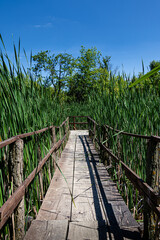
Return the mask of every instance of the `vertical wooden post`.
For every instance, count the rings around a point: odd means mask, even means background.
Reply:
[[[66,131],[66,121],[63,126],[63,137],[65,135]],[[62,151],[64,149],[65,145],[66,138],[63,142],[62,147]]]
[[[94,125],[93,129],[94,133],[93,140],[94,146],[95,144],[96,132],[96,125],[94,121]]]
[[[49,180],[50,183],[51,181],[51,169],[50,162],[50,158],[49,158],[47,163],[48,167]]]
[[[13,191],[15,192],[18,187],[22,184],[23,180],[23,148],[24,144],[22,139],[18,139],[18,140],[10,145],[10,164],[11,164],[10,168],[11,172],[10,171],[11,177],[12,179],[13,177]],[[25,223],[24,218],[25,214],[24,209],[24,196],[16,209],[14,214],[15,218],[15,239],[18,240],[23,239],[24,237],[24,227]]]
[[[65,127],[65,133],[67,134],[66,141],[68,140],[69,128],[69,117],[67,117],[67,119]]]
[[[104,140],[104,131],[103,126],[100,126],[100,133],[99,140],[102,144]],[[104,157],[103,159],[104,152],[104,150],[101,144],[100,147],[100,157],[102,161],[103,163],[104,161]]]
[[[87,117],[88,127],[89,133],[89,137],[91,137],[91,133],[90,129],[91,125],[90,127],[90,121],[89,117]]]
[[[157,185],[156,190],[159,194],[160,196],[160,142],[158,142],[156,148],[156,152],[155,156],[157,165],[156,169],[157,168],[155,172],[155,176],[156,180],[155,178],[156,185],[156,187]],[[155,230],[155,240],[159,240],[160,232],[160,227],[159,222],[160,220],[158,216],[157,215]]]
[[[56,130],[54,125],[51,130],[52,132],[52,147],[55,145],[56,141]],[[55,150],[52,154],[52,163],[54,168],[54,172],[56,168],[56,163],[55,165],[56,159],[56,153]]]
[[[62,135],[61,130],[61,126],[59,129],[59,137],[61,141]],[[59,149],[59,158],[61,155],[61,146]]]
[[[103,138],[102,138],[104,143],[102,144],[105,145],[108,149],[108,143],[107,139],[108,141],[108,136],[107,131],[104,125],[102,127],[103,134]],[[109,166],[110,165],[110,161],[109,156],[107,152],[103,150],[103,157],[102,155],[104,164]]]
[[[160,196],[160,142],[158,142],[156,147],[156,151],[155,155],[156,161],[155,159],[157,166],[156,167],[155,176],[156,188],[156,192],[158,192]]]
[[[102,139],[102,144],[105,145],[105,143],[103,143],[106,139],[106,131],[104,126],[105,125],[101,126],[101,133],[102,137],[101,141]],[[105,162],[106,152],[105,151],[102,147],[101,150],[101,157],[104,164]]]
[[[55,126],[53,126],[51,130],[52,132],[52,145],[53,147],[56,142],[56,137],[55,130]]]
[[[68,125],[68,129],[67,127],[68,135],[70,130],[70,126],[69,122],[70,124],[70,120],[69,116],[67,121]]]
[[[76,130],[75,123],[75,116],[73,117],[73,121],[74,125],[73,123],[74,127],[74,130]]]
[[[59,138],[61,139],[62,138],[61,127],[59,129]]]
[[[148,141],[147,148],[146,165],[146,183],[152,187],[154,190],[154,183],[153,172],[155,169],[156,163],[154,158],[154,154],[156,149],[157,142],[154,139],[154,137],[150,137],[152,138]],[[146,240],[148,240],[150,236],[149,235],[150,218],[151,212],[150,208],[144,198],[144,234],[143,238]]]
[[[43,174],[42,169],[39,173],[39,177],[40,187],[41,195],[41,199],[42,201],[44,196],[43,185]],[[40,162],[42,158],[41,157],[41,153],[40,146],[38,146],[37,154],[38,162],[39,163]]]

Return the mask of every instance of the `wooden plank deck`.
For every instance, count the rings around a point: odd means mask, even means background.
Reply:
[[[37,219],[32,222],[31,226],[25,236],[25,240],[53,239],[62,240],[60,239],[77,240],[84,239],[88,240],[107,239],[141,239],[137,223],[133,218],[118,191],[115,184],[111,179],[104,165],[100,163],[99,156],[89,138],[87,130],[78,130],[74,131],[70,131],[69,139],[58,163],[68,183],[57,168],[46,195],[38,214]],[[72,192],[74,203],[71,199],[70,191]]]

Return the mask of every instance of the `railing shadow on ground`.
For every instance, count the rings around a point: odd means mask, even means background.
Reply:
[[[79,140],[80,139],[83,146],[86,160],[89,171],[90,176],[92,185],[93,196],[94,200],[94,206],[98,223],[98,230],[99,238],[100,240],[105,239],[106,239],[108,232],[109,238],[111,240],[113,235],[115,240],[120,240],[124,239],[124,237],[135,240],[141,239],[139,233],[136,231],[130,231],[126,229],[121,229],[118,223],[113,210],[112,206],[108,201],[103,187],[101,181],[99,174],[97,170],[97,159],[96,161],[94,155],[92,152],[90,145],[91,141],[88,137],[88,136],[83,135],[85,136],[79,136]],[[97,181],[100,192],[102,199],[106,216],[107,216],[109,222],[105,222],[107,223],[102,232],[102,222],[104,222],[102,211],[100,207],[100,203],[96,186],[96,181]],[[91,159],[89,159],[89,154],[91,157]],[[91,165],[91,164],[93,165],[93,170]],[[94,173],[96,177],[96,179],[95,180]],[[105,221],[107,221],[107,220],[106,218]]]

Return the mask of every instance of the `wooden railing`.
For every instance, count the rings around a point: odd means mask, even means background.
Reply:
[[[13,172],[16,172],[16,176],[13,175],[13,183],[16,183],[13,189],[16,189],[14,193],[11,196],[3,205],[0,209],[0,229],[1,231],[9,218],[16,209],[16,214],[20,216],[16,217],[19,219],[18,225],[15,230],[15,234],[14,239],[23,239],[24,235],[24,203],[23,198],[26,192],[28,187],[35,177],[41,170],[47,161],[52,155],[56,151],[61,148],[68,136],[69,132],[69,118],[67,118],[59,127],[53,126],[48,127],[37,131],[21,134],[8,139],[4,141],[0,142],[0,148],[2,148],[9,145],[10,150],[10,154],[12,158],[13,168]],[[23,166],[23,149],[24,143],[23,139],[48,131],[51,130],[52,142],[51,148],[45,157],[39,162],[37,167],[33,170],[27,178],[23,182],[23,170],[21,166]],[[56,142],[56,138],[55,129],[58,129],[59,133],[59,141]],[[17,174],[19,174],[18,179],[20,180],[18,183],[16,178]]]
[[[69,123],[71,130],[73,126],[74,131],[75,130],[77,129],[77,125],[80,126],[84,125],[87,126],[88,124],[88,122],[87,121],[83,122],[85,121],[80,121],[78,122],[77,123],[76,118],[81,118],[82,119],[86,118],[87,120],[88,116],[69,116]]]
[[[157,145],[160,141],[160,137],[158,136],[148,136],[136,134],[129,133],[115,129],[107,125],[102,126],[95,122],[92,118],[88,117],[88,126],[90,138],[91,136],[95,142],[97,142],[100,148],[101,156],[103,156],[105,152],[111,157],[112,161],[117,163],[120,167],[121,166],[124,171],[126,176],[134,186],[140,193],[144,198],[144,239],[149,239],[149,224],[150,210],[154,211],[157,215],[158,219],[160,219],[160,195],[154,191],[152,187],[148,184],[151,184],[152,172],[153,174],[152,164],[155,151]],[[108,148],[108,144],[106,140],[108,138],[107,133],[107,129],[109,129],[115,132],[120,134],[125,135],[132,137],[146,139],[148,140],[147,148],[146,161],[146,167],[147,171],[146,182],[142,179],[130,168],[118,157]],[[99,135],[101,134],[102,138],[100,141]],[[97,132],[99,133],[97,137]],[[105,157],[103,160],[105,161]],[[158,225],[158,220],[157,223]]]
[[[18,162],[15,159],[19,158],[18,161],[21,162],[23,161],[23,147],[23,139],[29,138],[33,135],[35,135],[51,130],[52,138],[52,144],[51,148],[45,157],[40,161],[38,165],[23,182],[21,182],[16,190],[11,196],[3,205],[0,209],[0,230],[5,225],[8,219],[16,209],[17,213],[19,206],[21,209],[21,205],[20,205],[29,185],[40,171],[47,161],[52,154],[61,148],[68,136],[69,132],[69,128],[74,129],[78,126],[85,125],[89,132],[90,137],[99,145],[100,152],[102,157],[104,156],[105,161],[105,152],[109,155],[113,162],[120,165],[124,171],[126,176],[144,198],[145,202],[144,211],[144,239],[148,239],[148,216],[148,212],[151,208],[157,215],[160,219],[160,197],[149,184],[149,180],[150,174],[146,178],[146,182],[142,179],[130,168],[118,157],[110,150],[105,141],[107,137],[107,129],[123,135],[126,135],[132,137],[146,139],[148,143],[146,162],[146,168],[149,168],[151,165],[153,160],[153,156],[157,145],[160,141],[160,136],[148,136],[129,133],[115,129],[107,125],[100,126],[98,123],[88,116],[70,116],[58,127],[52,126],[36,131],[28,133],[21,134],[1,142],[0,143],[0,148],[10,145],[10,150],[13,156],[13,162]],[[56,142],[55,128],[59,130],[60,140]],[[77,121],[76,118],[87,119],[87,121]],[[104,141],[98,137],[101,135]],[[24,222],[20,227],[24,228]],[[22,230],[18,229],[18,233]]]

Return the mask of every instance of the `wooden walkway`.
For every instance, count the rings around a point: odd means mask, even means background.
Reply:
[[[87,130],[78,130],[74,131],[70,131],[69,139],[58,163],[64,175],[65,179],[57,168],[37,217],[32,223],[25,237],[25,240],[41,240],[39,239],[48,240],[54,239],[59,240],[78,240],[83,239],[87,240],[108,239],[136,239],[134,240],[141,239],[140,236],[137,223],[133,218],[118,191],[115,184],[111,179],[106,169],[102,163],[100,163],[99,156],[89,138]],[[72,201],[70,192],[70,190],[73,196],[74,202]]]

